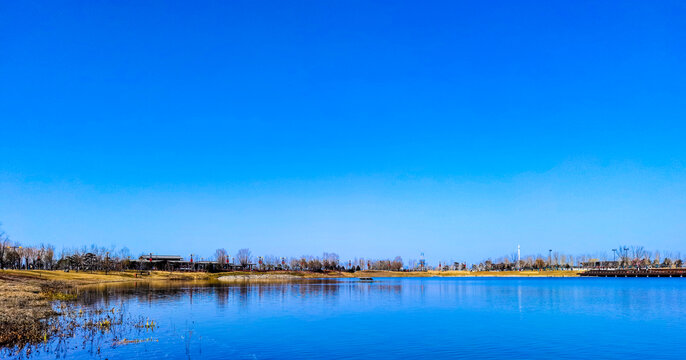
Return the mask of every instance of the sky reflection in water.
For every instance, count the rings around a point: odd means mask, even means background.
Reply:
[[[271,359],[278,358],[350,359],[359,358],[552,358],[674,358],[684,355],[686,346],[681,337],[686,331],[686,283],[683,279],[580,279],[456,278],[395,279],[385,278],[368,284],[353,280],[314,280],[291,283],[262,284],[170,283],[107,285],[82,291],[78,304],[93,308],[121,308],[129,318],[155,320],[156,329],[119,329],[116,334],[118,338],[155,340],[148,342],[113,346],[112,334],[106,333],[86,345],[77,339],[68,340],[57,354],[54,340],[33,352],[31,358],[85,358],[120,359],[141,357],[198,359],[217,358]]]

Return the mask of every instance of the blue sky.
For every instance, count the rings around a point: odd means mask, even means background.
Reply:
[[[524,253],[544,253],[549,247],[572,253],[608,251],[619,243],[640,244],[655,249],[686,252],[686,66],[686,6],[678,1],[602,3],[588,1],[518,2],[292,1],[109,2],[105,1],[48,2],[28,1],[0,3],[0,223],[13,239],[26,243],[53,242],[58,248],[92,244],[127,246],[134,252],[193,253],[209,255],[217,248],[251,248],[254,253],[290,256],[336,251],[345,259],[357,256],[415,258],[423,250],[429,260],[475,260],[511,253],[520,242]]]

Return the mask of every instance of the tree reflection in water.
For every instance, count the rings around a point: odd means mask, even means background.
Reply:
[[[100,357],[105,349],[116,349],[132,345],[158,342],[158,336],[183,340],[186,356],[202,353],[202,338],[195,326],[206,326],[189,320],[182,324],[168,320],[173,314],[159,314],[156,309],[162,303],[185,303],[190,307],[211,304],[219,311],[232,309],[242,313],[251,306],[272,308],[276,305],[288,302],[297,307],[306,308],[317,302],[327,309],[335,309],[338,304],[346,299],[363,300],[381,295],[390,301],[397,301],[402,295],[402,286],[397,283],[360,283],[355,281],[338,279],[304,279],[295,281],[226,283],[215,281],[180,281],[119,283],[103,284],[79,288],[76,301],[55,304],[55,308],[62,315],[50,320],[53,333],[44,343],[29,345],[23,348],[5,349],[0,353],[1,358],[49,358]],[[155,332],[160,327],[167,327],[162,334]],[[135,305],[136,311],[130,312],[129,305]]]

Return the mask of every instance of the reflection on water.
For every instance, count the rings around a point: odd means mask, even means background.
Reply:
[[[348,295],[356,293],[360,296],[368,296],[372,291],[376,297],[381,294],[395,298],[401,295],[402,284],[378,282],[373,285],[364,283],[362,284],[344,279],[314,279],[297,281],[270,283],[223,283],[218,281],[168,282],[144,282],[103,284],[82,288],[78,294],[78,303],[85,305],[102,305],[106,307],[112,304],[118,304],[125,300],[129,301],[134,300],[139,304],[152,304],[159,301],[186,301],[192,305],[195,298],[202,297],[202,301],[207,301],[210,297],[218,307],[223,307],[229,304],[243,306],[261,303],[266,300],[271,303],[293,298],[308,301],[315,299],[326,302],[334,302],[340,300],[339,292],[344,292]]]
[[[601,355],[605,358],[677,357],[686,350],[680,336],[686,329],[686,282],[682,279],[506,279],[462,278],[389,279],[366,283],[348,279],[307,280],[275,283],[165,282],[109,284],[82,289],[74,307],[97,311],[116,308],[112,320],[121,319],[120,324],[107,329],[95,327],[95,331],[74,333],[74,337],[51,339],[30,354],[31,358],[139,358],[145,356],[177,358],[249,358],[253,359],[292,358],[450,358],[461,357],[500,358],[592,358]]]

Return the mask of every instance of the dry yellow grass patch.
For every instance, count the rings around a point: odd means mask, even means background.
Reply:
[[[48,281],[37,280],[30,277],[10,276],[0,273],[0,346],[19,345],[30,342],[41,341],[46,335],[46,324],[40,321],[54,314],[50,302],[53,296],[60,296],[64,294],[65,287],[61,284]]]

